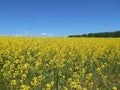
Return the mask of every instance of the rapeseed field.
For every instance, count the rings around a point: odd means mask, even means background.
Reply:
[[[48,38],[26,37],[0,37],[0,90],[120,90],[120,38]]]

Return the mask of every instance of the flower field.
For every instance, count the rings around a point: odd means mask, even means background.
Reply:
[[[0,90],[120,90],[120,38],[49,38],[17,37],[0,37]]]

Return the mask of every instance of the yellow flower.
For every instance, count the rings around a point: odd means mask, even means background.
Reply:
[[[112,90],[117,90],[117,87],[112,87]]]
[[[63,90],[68,90],[68,88],[64,86],[63,85]]]
[[[50,82],[51,86],[54,86],[54,81],[52,81]]]
[[[20,90],[29,90],[30,86],[22,85]]]
[[[90,74],[87,74],[86,79],[89,79],[87,80],[91,79],[92,75],[92,73],[88,73]]]
[[[14,86],[17,84],[16,80],[12,80],[10,84]]]
[[[23,82],[23,80],[20,80],[21,85]]]
[[[77,88],[77,83],[75,82],[71,82],[70,85],[72,88]]]
[[[67,90],[71,89],[82,90],[92,89],[101,90],[105,88],[102,86],[113,86],[114,82],[113,84],[108,82],[115,81],[115,85],[119,85],[120,81],[119,79],[120,77],[119,71],[118,73],[120,62],[119,63],[120,56],[120,38],[51,38],[42,38],[28,37],[30,38],[24,37],[0,37],[0,75],[1,83],[4,87],[4,83],[9,84],[11,84],[6,87],[7,90],[11,89],[12,90],[16,89],[27,90],[37,89],[39,87],[44,90],[50,90],[54,89]],[[118,86],[114,86],[115,87],[111,87],[111,90],[118,90]],[[58,87],[55,87],[57,83]]]
[[[83,90],[87,90],[87,88],[83,88]]]
[[[32,87],[33,86],[37,86],[38,85],[38,81],[37,77],[34,77],[32,81],[31,82]]]
[[[22,79],[26,79],[26,74],[25,73],[21,75]]]
[[[51,84],[49,82],[46,86],[47,88],[51,88]]]
[[[93,82],[90,82],[89,85],[91,87],[93,87]]]

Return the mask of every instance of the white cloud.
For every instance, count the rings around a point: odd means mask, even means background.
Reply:
[[[29,31],[25,31],[24,30],[23,35],[28,36],[30,35],[30,32]]]
[[[50,33],[49,35],[48,33],[48,36],[52,36],[54,35]]]
[[[21,36],[23,35],[19,35],[15,34],[17,35],[12,35],[15,36]]]
[[[48,34],[46,33],[41,33],[42,36],[46,36]]]
[[[24,31],[23,34],[23,36],[34,36],[34,34],[29,31]]]
[[[43,36],[53,36],[53,34],[51,33],[44,33],[46,32],[40,34]]]

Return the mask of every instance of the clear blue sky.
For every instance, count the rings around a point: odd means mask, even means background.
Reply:
[[[65,36],[73,34],[81,34],[95,32],[112,31],[116,30],[120,30],[120,0],[0,0],[0,35],[16,35],[31,34],[39,36],[42,35],[52,35],[52,34],[56,36]]]

